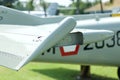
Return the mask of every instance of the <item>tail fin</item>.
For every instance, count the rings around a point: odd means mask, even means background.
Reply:
[[[47,10],[47,14],[50,15],[56,15],[57,13],[58,4],[56,3],[51,3]]]
[[[0,7],[0,24],[10,24],[23,25],[38,25],[42,24],[43,21],[42,21],[40,17],[34,16],[27,14],[24,13],[18,10],[12,9],[7,7],[1,6]]]

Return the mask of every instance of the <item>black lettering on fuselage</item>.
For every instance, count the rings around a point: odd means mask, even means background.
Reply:
[[[56,50],[55,47],[51,48],[48,49],[46,52],[42,53],[42,55],[45,55],[46,53],[50,53],[50,52],[54,54],[56,53]],[[51,52],[52,51],[52,52]]]
[[[114,34],[113,38],[110,39],[109,43],[105,42],[105,40],[104,40],[101,42],[92,43],[96,45],[95,46],[91,46],[91,44],[84,45],[86,46],[82,49],[86,51],[87,50],[99,49],[103,49],[104,47],[111,48],[116,46],[120,46],[120,31],[117,31],[115,35]]]

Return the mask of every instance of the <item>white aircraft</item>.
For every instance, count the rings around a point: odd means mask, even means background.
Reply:
[[[21,13],[17,12],[19,14],[14,14],[10,13],[10,9],[9,9],[5,11],[0,11],[1,16],[0,27],[0,65],[3,66],[16,70],[18,70],[26,64],[32,60],[38,60],[41,62],[51,62],[72,63],[78,64],[93,65],[101,65],[114,66],[118,67],[118,75],[120,79],[120,62],[119,64],[120,56],[119,52],[120,50],[119,48],[120,44],[120,17],[112,17],[102,18],[98,20],[95,19],[79,20],[76,21],[75,19],[71,17],[67,17],[59,22],[56,18],[55,20],[57,20],[52,22],[47,22],[47,19],[45,23],[41,20],[44,18],[39,18],[33,19],[33,16],[26,15]],[[11,15],[20,15],[16,18],[15,18]],[[9,13],[9,18],[8,16],[4,17],[5,13],[7,16]],[[16,22],[19,25],[15,25]],[[11,19],[11,23],[10,21],[9,19]],[[14,24],[14,25],[10,25],[10,24]],[[25,21],[26,19],[26,22],[22,22]],[[20,17],[23,16],[25,17]]]

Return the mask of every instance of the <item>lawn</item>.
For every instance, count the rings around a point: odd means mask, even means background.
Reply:
[[[79,65],[62,64],[48,63],[44,63],[32,62],[28,64],[19,71],[15,71],[2,67],[0,67],[0,80],[75,80],[77,75],[79,75],[80,67]],[[92,80],[118,80],[117,77],[116,70],[118,69],[114,67],[97,66],[92,66],[91,69],[92,76]]]

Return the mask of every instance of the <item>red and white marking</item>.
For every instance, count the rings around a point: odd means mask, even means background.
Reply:
[[[76,46],[71,46],[67,47],[69,46],[65,47],[61,47],[59,48],[61,53],[61,56],[66,56],[77,55],[80,47],[79,45],[74,45]]]

